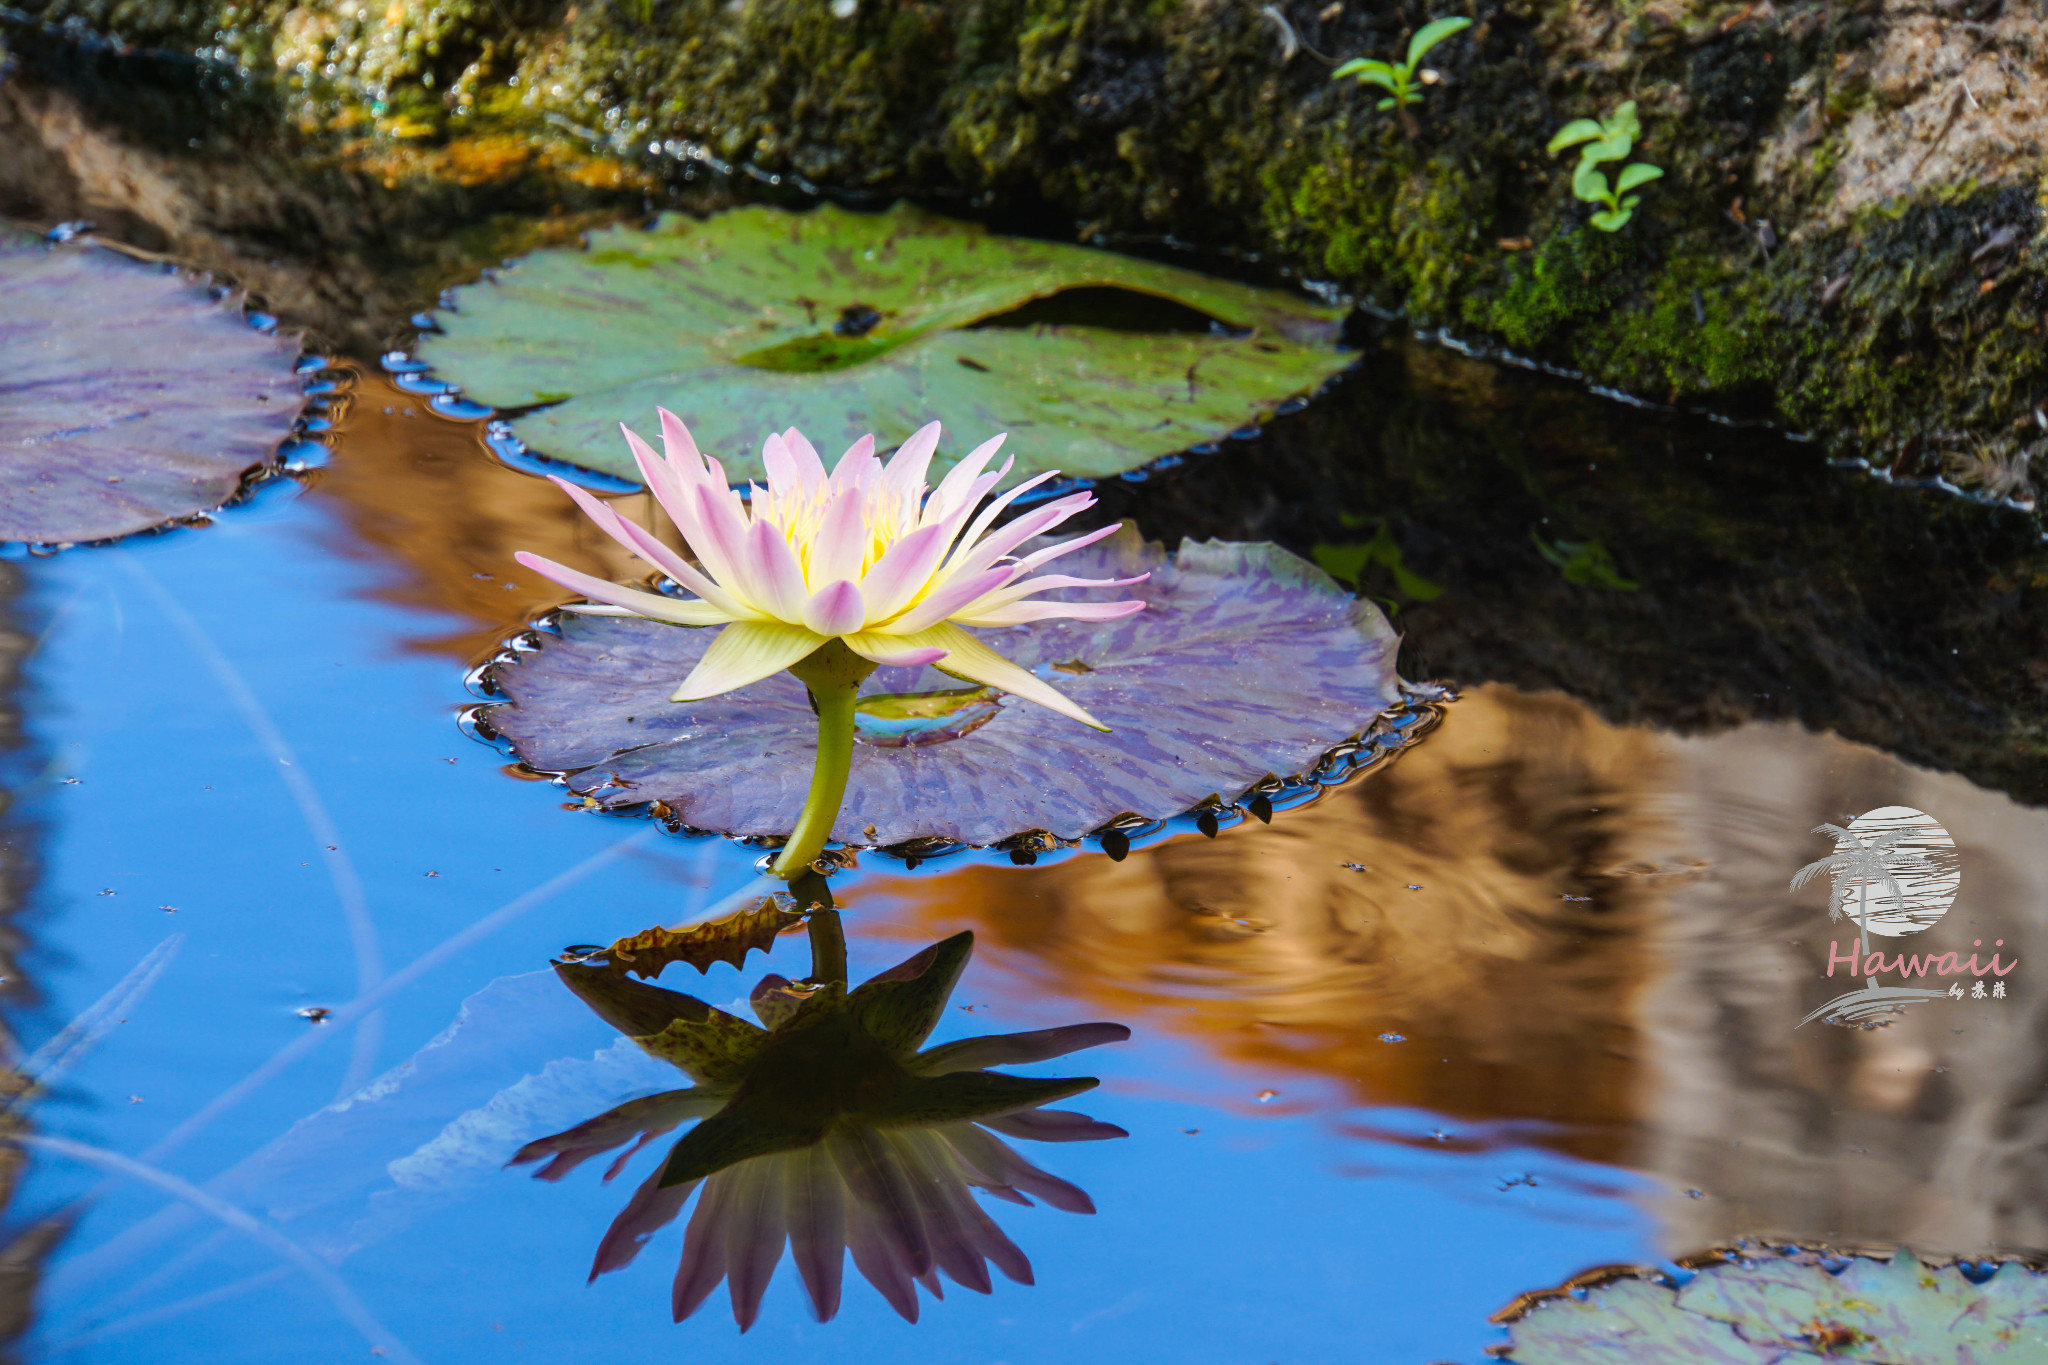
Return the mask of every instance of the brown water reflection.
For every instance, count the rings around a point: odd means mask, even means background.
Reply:
[[[2048,1106],[2034,949],[2041,946],[2048,816],[1967,784],[1789,724],[1757,724],[1699,740],[1607,725],[1574,701],[1491,686],[1475,689],[1422,746],[1313,806],[1203,840],[1195,835],[1134,852],[1122,865],[1094,856],[1034,870],[973,867],[943,876],[875,878],[862,891],[883,894],[917,934],[971,925],[1025,977],[1181,1034],[1285,1087],[1288,1074],[1335,1081],[1347,1104],[1421,1107],[1468,1123],[1524,1121],[1500,1134],[1658,1175],[1658,1210],[1672,1255],[1753,1233],[1966,1252],[2048,1249]],[[1947,920],[1911,941],[1923,953],[2001,938],[2022,960],[2004,1000],[1937,1001],[1882,1029],[1797,1028],[1806,1011],[1846,987],[1827,978],[1826,888],[1787,891],[1790,872],[1827,848],[1812,825],[1889,803],[1916,805],[1945,822],[1962,849],[1963,891]]]
[[[411,642],[418,648],[473,657],[491,649],[501,637],[565,597],[559,588],[518,567],[511,555],[522,548],[620,580],[635,580],[650,571],[595,528],[551,483],[500,464],[489,452],[481,423],[461,423],[427,416],[426,400],[398,389],[387,376],[373,371],[358,373],[336,415],[345,437],[341,452],[319,478],[320,492],[340,498],[352,531],[376,549],[379,562],[395,557],[407,572],[379,595],[385,600],[469,618],[468,627]],[[336,548],[361,551],[352,540]]]
[[[1452,709],[1452,719],[1389,770],[1332,792],[1313,806],[1228,830],[1213,841],[1188,837],[1132,853],[1122,864],[1089,857],[1041,869],[977,867],[945,878],[904,878],[887,885],[925,929],[954,922],[965,906],[990,943],[1029,956],[1028,970],[1114,1010],[1201,1003],[1159,1014],[1221,1053],[1277,1077],[1302,1068],[1342,1080],[1359,1104],[1410,1105],[1469,1120],[1534,1119],[1561,1126],[1546,1140],[1583,1157],[1618,1161],[1630,1152],[1643,1050],[1633,1000],[1647,978],[1646,913],[1656,882],[1604,874],[1639,859],[1646,832],[1637,797],[1660,763],[1647,734],[1604,726],[1570,701],[1487,688]]]

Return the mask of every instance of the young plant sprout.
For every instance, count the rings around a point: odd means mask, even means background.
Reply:
[[[941,432],[935,421],[914,434],[886,464],[875,456],[872,436],[857,441],[828,473],[810,443],[793,428],[767,438],[762,451],[768,484],[741,498],[716,460],[703,456],[680,419],[660,409],[665,458],[623,427],[642,477],[698,558],[695,564],[582,489],[557,477],[555,481],[601,529],[695,597],[676,597],[619,586],[527,552],[517,562],[592,600],[567,609],[588,614],[633,616],[686,627],[724,627],[671,697],[691,702],[738,689],[787,669],[808,687],[818,716],[818,748],[812,784],[795,830],[771,869],[786,880],[803,874],[822,851],[844,797],[855,735],[855,691],[877,665],[931,665],[962,679],[992,686],[1101,730],[1107,727],[1046,682],[997,653],[962,626],[1005,626],[1056,618],[1107,622],[1144,610],[1144,602],[1024,601],[1045,589],[1129,586],[1149,576],[1108,580],[1032,574],[1051,560],[1116,532],[1114,525],[1016,557],[1012,552],[1095,503],[1092,493],[1071,493],[994,529],[995,518],[1020,495],[1057,475],[1047,470],[976,510],[1012,467],[984,473],[1004,437],[989,440],[952,468],[933,490],[924,481]]]
[[[1407,108],[1421,101],[1420,85],[1434,84],[1437,78],[1433,71],[1417,71],[1423,58],[1433,46],[1471,26],[1472,20],[1463,16],[1436,19],[1416,32],[1410,40],[1405,61],[1397,63],[1372,59],[1351,59],[1332,71],[1332,80],[1352,75],[1362,84],[1373,84],[1389,92],[1375,106],[1380,110],[1396,109],[1409,136],[1415,136],[1413,116],[1407,113]]]
[[[1547,147],[1552,154],[1573,146],[1581,146],[1580,159],[1574,170],[1572,185],[1576,199],[1605,207],[1591,216],[1592,225],[1605,232],[1616,232],[1629,222],[1640,197],[1629,192],[1664,175],[1663,169],[1646,162],[1633,162],[1621,168],[1611,188],[1605,174],[1599,169],[1602,163],[1627,160],[1641,131],[1634,101],[1623,102],[1604,119],[1579,119],[1565,125],[1553,137]]]

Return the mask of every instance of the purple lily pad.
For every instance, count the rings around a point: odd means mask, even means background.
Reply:
[[[215,300],[203,283],[96,246],[53,246],[36,239],[0,237],[0,449],[0,478],[9,495],[0,505],[0,541],[65,542],[97,540],[133,533],[218,506],[236,494],[245,471],[268,460],[293,430],[305,401],[295,369],[298,341],[260,332],[248,324],[236,302]]]
[[[1073,840],[1125,814],[1168,819],[1215,795],[1232,800],[1267,777],[1300,775],[1398,701],[1395,633],[1372,603],[1354,598],[1320,570],[1270,543],[1188,542],[1172,557],[1130,529],[1060,560],[1061,571],[1084,577],[1153,576],[1136,589],[1063,591],[1080,601],[1131,594],[1148,602],[1148,610],[1108,624],[1058,620],[977,632],[1004,655],[1035,671],[1113,728],[1104,735],[1028,702],[982,689],[961,690],[952,713],[907,734],[894,697],[962,686],[931,668],[880,668],[862,688],[863,706],[883,713],[864,720],[834,838],[851,845],[886,846],[926,838],[984,846],[1035,829]],[[793,827],[809,784],[817,727],[802,686],[786,673],[718,698],[678,704],[667,697],[708,646],[713,631],[565,612],[559,636],[493,664],[485,676],[511,700],[486,709],[482,718],[531,767],[566,774],[569,787],[610,808],[658,801],[684,825],[739,835],[784,835]]]

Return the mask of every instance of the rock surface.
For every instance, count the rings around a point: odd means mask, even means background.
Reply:
[[[1419,326],[1528,354],[1644,398],[1773,415],[1907,476],[1943,476],[1988,496],[2030,503],[2048,393],[2039,203],[2048,17],[2007,0],[1665,0],[1624,11],[1594,0],[1471,0],[1475,26],[1437,48],[1413,132],[1317,58],[1396,54],[1424,9],[1371,0],[1265,6],[1113,0],[866,0],[849,8],[802,0],[677,0],[659,5],[330,0],[225,5],[219,0],[37,0],[36,14],[273,73],[296,117],[379,132],[378,174],[459,183],[473,211],[537,168],[506,128],[587,137],[607,167],[563,158],[563,172],[629,192],[712,165],[833,193],[906,194],[1118,243],[1172,237],[1262,257],[1353,290]],[[1666,169],[1626,229],[1602,234],[1570,191],[1569,161],[1543,150],[1555,128],[1634,97],[1645,125],[1637,154]]]

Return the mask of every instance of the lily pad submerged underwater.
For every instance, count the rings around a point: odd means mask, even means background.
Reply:
[[[966,689],[933,668],[881,668],[867,682],[846,800],[832,834],[844,844],[885,846],[927,837],[983,846],[1032,829],[1075,839],[1124,814],[1169,819],[1214,794],[1230,800],[1266,777],[1299,775],[1397,701],[1396,636],[1374,604],[1354,598],[1319,570],[1274,545],[1187,541],[1173,557],[1128,529],[1061,561],[1077,577],[1153,576],[1125,594],[1146,600],[1148,610],[1115,622],[1048,621],[987,632],[990,645],[1047,680],[1113,728],[1106,734],[986,689]],[[714,631],[565,613],[560,634],[486,672],[510,699],[482,716],[531,767],[568,774],[569,787],[611,807],[658,801],[687,826],[743,835],[787,835],[808,789],[817,724],[801,684],[787,674],[708,700],[672,704],[667,697],[708,646]],[[1048,593],[1097,599],[1105,589]]]
[[[298,342],[253,329],[235,302],[216,299],[203,283],[97,246],[52,245],[28,236],[0,237],[0,480],[9,492],[0,509],[0,541],[65,542],[103,539],[141,531],[218,506],[237,493],[244,472],[270,458],[293,430],[305,402],[296,370]]]
[[[620,227],[592,234],[588,248],[536,252],[492,281],[456,291],[456,311],[439,315],[445,335],[422,337],[419,355],[474,399],[503,409],[555,403],[514,421],[516,433],[541,454],[638,481],[617,424],[643,422],[658,404],[675,410],[736,481],[761,478],[757,430],[764,411],[834,450],[872,431],[886,449],[934,417],[977,440],[1007,430],[1016,436],[1024,476],[1054,467],[1075,478],[1115,475],[1256,421],[1352,361],[1336,348],[1341,313],[1278,290],[1260,289],[1105,251],[1002,235],[900,206],[885,214],[853,214],[827,205],[802,215],[758,206],[699,221],[670,215],[647,231]],[[1181,305],[1202,330],[1139,331],[1089,325],[976,326],[1053,294],[1109,287]]]
[[[2017,1262],[2003,1263],[1987,1277],[1972,1278],[1956,1265],[1929,1267],[1903,1249],[1888,1262],[1864,1256],[1836,1258],[1809,1251],[1744,1248],[1736,1259],[1706,1268],[1679,1287],[1635,1276],[1616,1279],[1583,1292],[1549,1295],[1511,1320],[1512,1345],[1504,1358],[1519,1365],[1810,1365],[1822,1361],[1868,1362],[1872,1365],[2031,1365],[2048,1359],[2048,1277]]]

